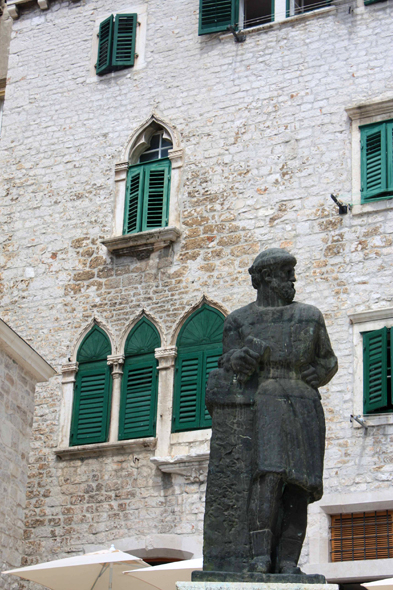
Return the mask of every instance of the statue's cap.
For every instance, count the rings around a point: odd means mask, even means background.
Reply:
[[[253,263],[252,267],[260,269],[266,267],[281,265],[285,263],[296,265],[297,261],[295,257],[286,250],[281,248],[270,248],[260,253],[255,259]]]

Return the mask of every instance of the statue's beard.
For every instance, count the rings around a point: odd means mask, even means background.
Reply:
[[[283,282],[276,279],[273,279],[270,284],[271,289],[275,292],[280,296],[282,300],[284,300],[286,304],[290,304],[293,300],[295,296],[296,291],[291,281]]]

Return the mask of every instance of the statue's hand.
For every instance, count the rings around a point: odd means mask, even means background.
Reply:
[[[309,365],[306,369],[302,371],[301,376],[304,381],[313,388],[317,389],[319,384],[319,380],[316,369],[313,366]]]
[[[247,378],[254,372],[258,365],[260,359],[260,355],[249,348],[248,347],[244,347],[233,354],[231,358],[231,365],[234,372],[239,376]]]

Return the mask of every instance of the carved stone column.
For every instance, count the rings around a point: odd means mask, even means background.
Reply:
[[[69,447],[69,440],[70,436],[72,412],[74,389],[74,385],[79,363],[75,362],[76,363],[69,363],[63,366],[61,370],[62,374],[62,394],[60,418],[59,448],[64,448]]]
[[[121,380],[123,373],[123,366],[125,358],[124,355],[109,355],[107,361],[108,365],[112,366],[112,377],[113,381],[112,388],[112,397],[110,421],[109,438],[109,442],[115,442],[118,440],[119,418],[120,406]]]
[[[170,452],[170,442],[172,418],[173,390],[175,361],[177,354],[177,349],[174,345],[173,347],[161,348],[155,350],[155,356],[158,361],[159,380],[158,389],[157,424],[156,433],[157,441],[156,456],[167,456]]]

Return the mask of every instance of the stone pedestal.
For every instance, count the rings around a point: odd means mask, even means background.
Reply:
[[[200,582],[177,582],[176,586],[178,590],[338,590],[338,585],[334,584],[301,582],[300,580],[288,583],[275,581],[273,582],[237,582],[219,581],[212,582],[208,581]],[[296,576],[296,578],[301,578],[302,576]],[[309,576],[304,576],[306,578]]]

